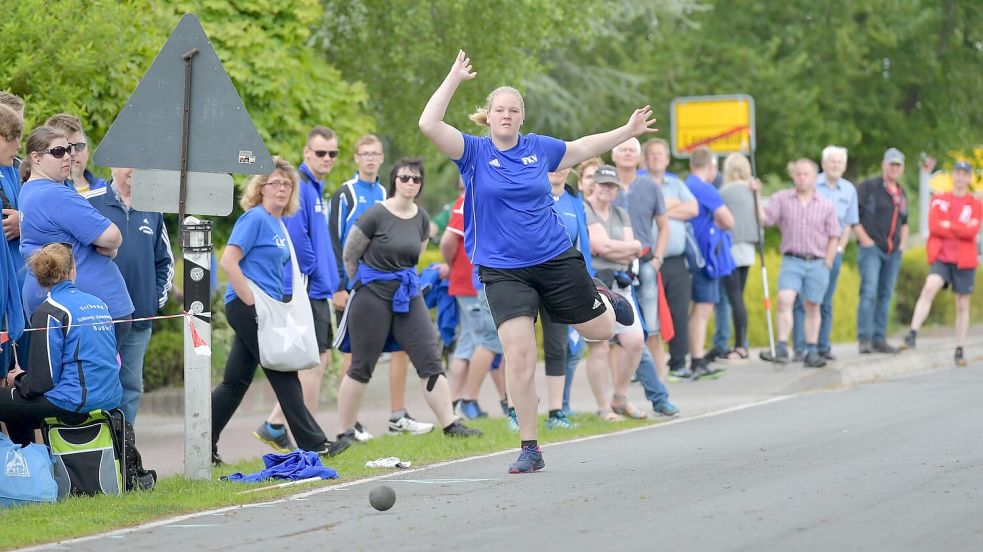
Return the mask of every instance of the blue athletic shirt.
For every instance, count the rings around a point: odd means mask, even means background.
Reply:
[[[236,221],[227,245],[237,245],[242,251],[243,257],[239,264],[241,270],[245,276],[271,297],[280,300],[284,294],[284,266],[291,260],[285,235],[279,221],[259,205],[248,210]],[[230,283],[228,283],[224,299],[227,304],[238,297]]]
[[[128,293],[126,285],[117,265],[108,257],[97,252],[93,242],[113,223],[98,211],[70,185],[45,179],[39,179],[26,182],[20,192],[21,236],[20,252],[25,260],[36,250],[50,243],[67,243],[72,245],[77,271],[76,287],[81,291],[96,296],[108,306],[110,314],[115,320],[134,313],[134,306]],[[24,306],[29,316],[46,298],[47,292],[40,287],[32,272],[27,270],[23,292]]]
[[[571,194],[569,189],[565,188],[560,198],[554,198],[554,209],[560,216],[568,236],[572,243],[577,246],[584,257],[588,272],[594,274],[591,262],[589,235],[584,204],[580,196]]]
[[[550,137],[533,134],[520,135],[516,146],[505,151],[499,150],[489,137],[478,137],[463,133],[464,151],[460,159],[454,160],[465,184],[464,227],[465,251],[474,265],[498,268],[521,268],[536,265],[552,259],[571,247],[571,242],[559,217],[554,210],[547,174],[557,168],[566,151],[566,142]]]
[[[709,230],[714,224],[714,212],[725,204],[719,192],[712,185],[693,175],[689,175],[684,182],[695,197],[698,203],[699,209],[698,214],[690,220],[695,236],[701,236],[709,234]]]

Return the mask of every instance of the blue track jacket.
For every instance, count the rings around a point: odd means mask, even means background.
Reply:
[[[300,206],[298,212],[291,216],[283,218],[295,251],[300,270],[304,274],[308,275],[308,298],[323,300],[331,297],[339,284],[338,263],[328,230],[327,218],[327,206],[323,199],[325,183],[314,178],[306,164],[301,164],[299,168],[300,182],[299,198]],[[292,295],[292,269],[290,263],[284,269],[284,295]]]

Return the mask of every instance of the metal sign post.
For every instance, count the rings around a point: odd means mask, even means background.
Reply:
[[[210,310],[211,224],[185,215],[189,212],[224,216],[231,212],[233,185],[230,173],[263,174],[273,171],[273,160],[244,107],[230,79],[195,15],[184,15],[105,136],[93,159],[102,166],[134,168],[133,205],[159,212],[178,212],[184,261],[185,359],[185,477],[194,480],[211,479],[211,314]]]

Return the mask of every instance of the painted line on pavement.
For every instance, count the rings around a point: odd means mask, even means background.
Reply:
[[[163,527],[204,516],[223,515],[227,512],[249,508],[267,507],[328,492],[344,490],[356,486],[383,480],[399,481],[396,478],[424,471],[471,461],[491,458],[515,453],[515,448],[471,457],[456,459],[425,466],[388,473],[300,493],[272,501],[242,505],[237,505],[187,514],[150,522],[132,527],[25,548],[24,551],[54,549],[63,549],[67,546],[105,538],[115,538],[122,535]],[[784,401],[802,395],[783,395],[762,400],[709,412],[691,417],[671,419],[665,422],[580,438],[556,443],[544,444],[543,449],[585,442],[607,437],[624,435],[699,420]]]

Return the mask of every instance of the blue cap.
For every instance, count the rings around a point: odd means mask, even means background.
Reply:
[[[967,161],[963,160],[957,162],[954,166],[954,170],[963,170],[969,172],[973,172],[972,165]]]

